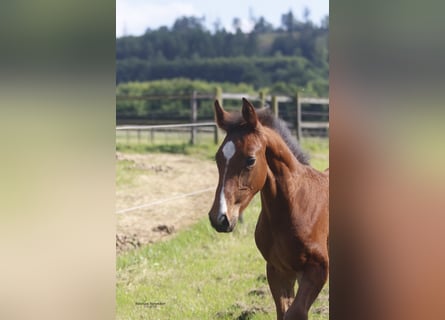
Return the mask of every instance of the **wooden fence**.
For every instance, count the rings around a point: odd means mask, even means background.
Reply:
[[[148,101],[157,100],[161,101],[172,100],[190,100],[190,112],[189,123],[178,124],[144,125],[132,126],[126,125],[118,126],[116,130],[136,131],[139,140],[142,132],[148,132],[153,136],[155,131],[159,129],[182,129],[187,128],[190,132],[190,143],[194,144],[196,141],[196,134],[199,127],[214,127],[214,139],[217,144],[218,138],[218,130],[214,122],[199,122],[198,113],[198,106],[200,101],[205,100],[212,102],[216,99],[224,106],[224,101],[235,101],[240,102],[243,97],[251,101],[255,102],[257,106],[269,106],[277,117],[280,112],[280,104],[294,104],[296,115],[292,120],[287,119],[287,122],[291,128],[294,128],[297,139],[303,138],[303,131],[314,130],[321,130],[328,133],[329,129],[329,98],[301,97],[298,93],[294,96],[272,95],[266,95],[262,91],[255,95],[244,93],[228,93],[222,92],[221,88],[216,88],[216,92],[212,94],[206,93],[199,93],[194,91],[190,94],[168,95],[170,96],[156,95],[134,96],[116,96],[117,101],[139,101]],[[310,109],[315,105],[323,105],[327,106],[327,112],[314,111]],[[309,116],[315,118],[319,117],[321,120],[304,120]]]
[[[295,100],[297,114],[295,124],[297,140],[303,138],[303,129],[329,129],[329,121],[303,121],[302,116],[304,114],[316,114],[313,112],[307,111],[303,111],[303,105],[312,105],[316,104],[329,106],[329,98],[299,97],[298,92],[294,98],[288,96],[266,95],[261,93],[257,96],[251,96],[246,94],[221,93],[220,96],[216,95],[216,99],[218,99],[223,106],[223,100],[227,99],[236,100],[241,100],[243,97],[249,100],[259,100],[261,101],[260,105],[264,106],[268,102],[269,102],[275,116],[278,117],[279,113],[279,103],[290,103]]]
[[[190,138],[189,142],[192,144],[196,144],[197,128],[210,127],[213,129],[213,140],[216,145],[219,139],[218,129],[216,123],[212,122],[203,122],[201,123],[178,124],[162,125],[139,125],[117,126],[116,129],[118,131],[122,131],[126,132],[127,138],[127,142],[129,142],[129,134],[132,132],[136,132],[137,136],[137,140],[140,144],[142,137],[142,133],[146,133],[149,140],[153,142],[155,138],[155,132],[164,129],[190,129]]]

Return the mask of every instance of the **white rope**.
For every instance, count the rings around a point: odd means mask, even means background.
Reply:
[[[212,188],[208,188],[185,194],[178,195],[173,197],[159,200],[146,204],[141,205],[134,207],[129,208],[120,210],[115,213],[119,214],[125,213],[148,207],[157,205],[171,201],[199,194],[203,193],[208,192],[215,189],[213,186]]]

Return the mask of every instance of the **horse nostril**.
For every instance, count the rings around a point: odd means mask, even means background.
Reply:
[[[220,225],[223,229],[227,229],[229,227],[229,223],[228,219],[226,215],[221,215],[218,219],[218,221]]]

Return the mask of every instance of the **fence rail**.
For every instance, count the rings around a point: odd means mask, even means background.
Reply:
[[[160,129],[181,128],[197,127],[216,126],[216,123],[212,122],[203,122],[201,123],[177,124],[157,125],[126,125],[118,126],[117,125],[116,130],[141,130]]]
[[[213,128],[213,140],[216,145],[219,139],[219,133],[218,128],[215,122],[203,122],[201,123],[178,124],[156,125],[127,125],[117,126],[116,129],[118,131],[126,131],[128,135],[128,133],[132,131],[137,132],[138,143],[141,139],[141,132],[149,132],[153,141],[154,138],[154,132],[163,129],[190,129],[190,143],[195,145],[196,141],[196,129],[203,127],[209,127]]]

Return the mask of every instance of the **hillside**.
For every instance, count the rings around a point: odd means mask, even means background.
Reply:
[[[117,64],[116,83],[121,83],[133,81],[148,81],[161,79],[186,78],[197,80],[238,83],[248,83],[257,88],[275,86],[279,83],[285,92],[297,88],[305,90],[313,95],[324,96],[328,95],[328,19],[320,27],[309,21],[302,22],[295,19],[291,11],[283,15],[283,25],[275,29],[263,18],[258,19],[251,33],[243,33],[239,28],[234,34],[221,28],[212,32],[204,27],[201,19],[194,17],[184,17],[177,19],[172,28],[164,27],[154,30],[149,30],[143,35],[138,37],[130,36],[118,38],[116,42],[116,54]]]

